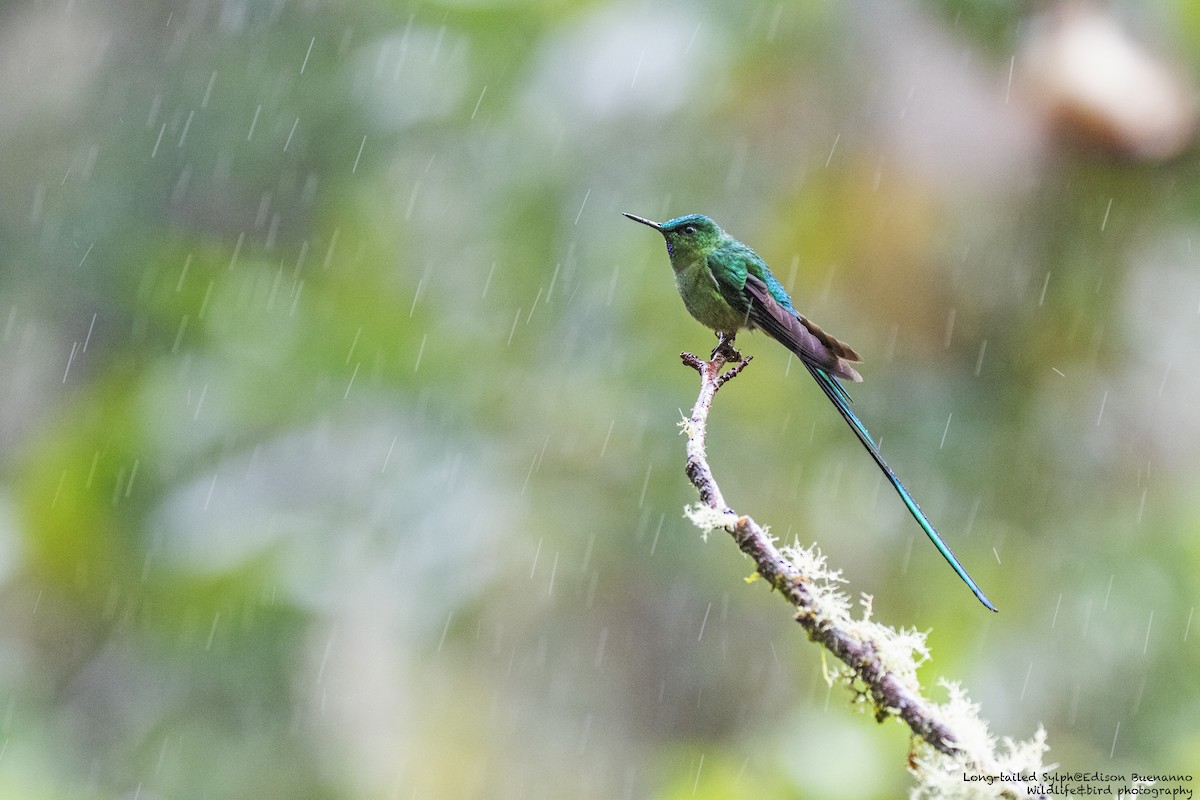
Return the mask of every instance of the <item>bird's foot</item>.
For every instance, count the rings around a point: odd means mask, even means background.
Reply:
[[[738,362],[742,360],[742,356],[738,350],[734,347],[735,335],[729,335],[722,333],[717,333],[718,343],[711,353],[711,359],[716,360],[719,356],[726,362]]]

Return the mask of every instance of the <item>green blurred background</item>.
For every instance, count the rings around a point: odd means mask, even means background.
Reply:
[[[1188,1],[1105,5],[1110,21],[1180,84],[1174,144],[1108,131],[1102,114],[1079,113],[1035,51],[1056,27],[1049,5],[980,1],[771,3],[225,2],[3,3],[0,23],[0,796],[27,798],[537,798],[898,797],[908,790],[906,730],[857,713],[822,678],[822,659],[724,536],[703,541],[680,513],[691,500],[677,423],[698,389],[678,351],[708,352],[714,342],[677,300],[661,238],[619,216],[707,212],[771,263],[804,311],[865,355],[856,406],[900,474],[1002,613],[985,613],[931,548],[833,410],[780,348],[759,334],[739,340],[755,363],[717,398],[709,454],[728,501],[790,540],[818,544],[884,622],[932,630],[923,680],[961,679],[997,735],[1026,739],[1045,724],[1054,761],[1067,770],[1200,771],[1200,459],[1200,159],[1186,146],[1200,56],[1200,9]]]

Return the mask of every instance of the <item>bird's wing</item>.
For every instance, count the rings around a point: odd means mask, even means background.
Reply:
[[[741,292],[747,311],[748,321],[763,330],[798,356],[806,365],[824,370],[834,376],[856,382],[863,379],[848,363],[861,361],[859,355],[850,347],[827,333],[774,296],[765,282],[753,274],[747,273]]]
[[[749,273],[746,253],[723,248],[709,254],[706,259],[706,268],[720,294],[729,305],[739,312],[745,314],[748,310],[747,300],[741,290]]]

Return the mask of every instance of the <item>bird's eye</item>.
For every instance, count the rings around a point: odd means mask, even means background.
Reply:
[[[691,225],[689,224],[683,228],[683,232],[688,235],[694,235],[697,231],[696,225]]]

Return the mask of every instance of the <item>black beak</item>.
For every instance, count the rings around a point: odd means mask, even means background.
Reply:
[[[653,228],[661,233],[662,231],[661,224],[633,214],[623,212],[623,215],[634,221],[648,226]]]

